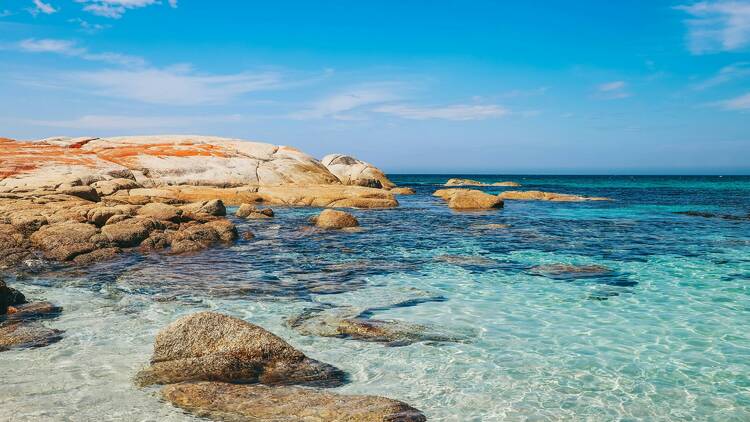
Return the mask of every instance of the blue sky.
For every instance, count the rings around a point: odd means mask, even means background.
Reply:
[[[84,136],[166,133],[193,133],[235,137],[296,146],[318,157],[333,152],[352,154],[392,172],[534,173],[750,173],[750,0],[708,1],[523,1],[273,1],[119,0],[0,0],[0,136],[24,139],[57,135]]]

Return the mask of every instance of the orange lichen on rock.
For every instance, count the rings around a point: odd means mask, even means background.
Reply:
[[[41,167],[49,165],[66,165],[96,167],[96,157],[93,153],[74,148],[64,147],[42,143],[16,141],[5,138],[0,138],[0,179],[34,171]]]
[[[132,145],[127,146],[119,145],[109,148],[105,147],[94,150],[99,157],[105,160],[128,167],[138,165],[138,156],[152,156],[161,158],[174,157],[207,157],[228,158],[232,156],[224,147],[208,144],[174,144],[162,143],[164,144]]]

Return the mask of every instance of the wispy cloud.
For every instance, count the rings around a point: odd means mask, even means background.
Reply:
[[[99,32],[110,27],[107,25],[92,23],[80,18],[73,18],[68,20],[69,23],[73,23],[78,25],[80,31],[90,34],[94,34]]]
[[[328,117],[344,120],[352,119],[346,113],[365,107],[397,100],[401,97],[395,93],[394,84],[384,83],[382,84],[373,84],[351,88],[347,90],[334,94],[313,102],[309,108],[292,114],[290,117],[297,119],[312,119]]]
[[[721,68],[716,75],[702,82],[695,85],[694,88],[698,90],[703,90],[711,88],[737,80],[750,76],[750,63],[744,62],[740,62]]]
[[[437,119],[459,121],[478,120],[501,117],[506,115],[510,112],[505,108],[498,105],[480,105],[460,104],[444,106],[434,106],[432,107],[397,104],[398,105],[386,105],[375,108],[373,111],[380,113],[384,113],[394,115],[405,119],[420,120]]]
[[[19,42],[17,46],[19,50],[31,53],[49,53],[80,58],[89,61],[95,61],[124,66],[132,66],[137,67],[146,65],[146,61],[140,57],[111,52],[95,53],[90,52],[87,48],[78,46],[74,41],[58,39],[26,39]]]
[[[45,14],[52,14],[57,12],[58,10],[49,3],[45,3],[40,0],[32,0],[33,6],[35,7],[28,9],[31,14],[35,16],[40,13]]]
[[[743,0],[721,0],[717,1],[703,1],[687,5],[676,6],[676,8],[685,12],[692,17],[686,21],[688,28],[688,48],[694,54],[703,54],[724,51],[733,51],[741,49],[750,44],[750,2]]]
[[[726,110],[737,111],[750,111],[750,92],[743,95],[730,99],[722,101],[715,104]]]
[[[115,19],[120,19],[127,10],[141,8],[162,3],[158,0],[76,0],[76,2],[85,4],[83,10],[99,16]],[[168,0],[169,7],[176,8],[178,3],[177,0]]]
[[[247,93],[257,91],[281,87],[282,79],[280,74],[272,72],[253,73],[247,72],[220,75],[198,74],[188,67],[178,66],[168,68],[118,69],[109,69],[86,72],[78,72],[67,75],[71,81],[90,90],[96,94],[108,97],[126,99],[155,104],[179,105],[221,104]]]
[[[193,127],[197,124],[214,123],[226,123],[239,122],[243,120],[242,116],[235,114],[229,115],[201,116],[134,116],[112,115],[87,115],[68,120],[26,120],[26,124],[36,126],[97,131],[112,130],[136,130],[170,128],[186,128]]]
[[[623,81],[619,80],[617,81],[613,81],[601,84],[596,87],[596,97],[602,99],[620,99],[630,97],[632,94],[627,91],[627,84]]]
[[[3,9],[5,10],[0,10],[0,18],[1,18],[13,15],[13,12],[9,11],[11,10]]]

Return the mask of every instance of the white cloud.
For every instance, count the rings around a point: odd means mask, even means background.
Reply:
[[[619,80],[617,81],[613,81],[601,84],[596,87],[596,97],[602,99],[620,99],[629,97],[632,95],[627,90],[627,84],[623,81]]]
[[[109,27],[109,25],[105,25],[92,23],[80,18],[73,18],[68,20],[69,23],[74,23],[79,25],[81,31],[90,34],[94,34],[100,31]]]
[[[281,87],[281,76],[275,72],[255,73],[246,72],[222,75],[199,75],[184,67],[163,68],[152,68],[121,70],[105,70],[68,74],[69,80],[99,95],[156,104],[183,105],[216,104],[224,103],[234,98],[250,92]]]
[[[743,111],[750,110],[750,92],[746,93],[746,94],[730,99],[723,101],[717,104],[726,110],[739,111]]]
[[[183,128],[192,127],[199,123],[229,123],[242,121],[242,116],[233,114],[231,115],[203,116],[133,116],[111,115],[87,115],[69,120],[27,120],[26,124],[37,126],[97,131],[112,130],[136,130],[170,128]]]
[[[115,19],[119,19],[127,10],[146,7],[156,4],[161,4],[161,2],[157,0],[76,0],[76,2],[85,4],[83,10],[99,16]],[[177,8],[177,0],[168,0],[169,7]]]
[[[736,51],[750,45],[750,2],[743,0],[721,0],[717,1],[703,1],[687,5],[675,7],[685,12],[693,18],[686,20],[688,28],[688,48],[694,54],[703,54],[722,51]]]
[[[703,90],[727,83],[750,76],[750,63],[744,62],[740,62],[721,68],[718,73],[714,76],[694,86],[695,89],[699,90]]]
[[[459,104],[454,105],[435,107],[425,107],[402,105],[386,105],[375,108],[373,111],[381,113],[385,113],[408,119],[419,120],[438,119],[459,121],[476,120],[501,117],[506,115],[510,112],[505,108],[498,105],[472,105]]]
[[[128,66],[141,67],[146,65],[146,61],[142,58],[118,53],[107,52],[99,53],[91,53],[86,48],[77,46],[74,41],[57,39],[25,39],[18,43],[18,48],[22,51],[33,53],[50,53],[79,58],[90,61],[95,61],[124,66]]]
[[[47,14],[52,14],[57,12],[58,10],[54,8],[51,4],[42,2],[41,0],[32,0],[34,7],[35,8],[29,9],[30,13],[35,16],[40,13]]]
[[[344,113],[359,109],[365,106],[383,103],[399,99],[399,96],[394,93],[394,86],[391,84],[374,84],[366,86],[356,87],[324,98],[315,102],[306,110],[292,114],[291,117],[298,119],[305,119],[331,117],[344,120],[350,119],[352,116],[346,116]]]

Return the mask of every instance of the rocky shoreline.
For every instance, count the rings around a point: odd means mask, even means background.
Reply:
[[[317,160],[293,148],[231,139],[196,136],[144,136],[111,138],[54,138],[24,142],[0,138],[0,273],[19,274],[40,267],[88,266],[130,253],[188,254],[254,237],[251,231],[240,232],[227,216],[227,206],[238,206],[236,218],[266,220],[275,218],[272,206],[309,206],[327,208],[308,222],[316,230],[360,231],[358,218],[347,212],[330,208],[391,208],[399,205],[396,195],[415,194],[414,188],[398,187],[377,168],[353,157],[336,154]],[[348,375],[334,366],[313,360],[263,328],[232,317],[211,312],[201,312],[178,319],[157,335],[150,367],[141,371],[134,380],[138,386],[163,385],[162,398],[190,412],[219,420],[247,420],[426,421],[422,412],[404,403],[376,396],[343,396],[320,389],[346,384]],[[337,309],[312,309],[288,320],[288,326],[302,334],[383,343],[392,347],[418,342],[459,342],[465,340],[423,325],[372,319],[368,309],[341,308]],[[65,333],[42,323],[59,315],[63,308],[47,302],[28,302],[26,297],[0,280],[0,350],[45,346],[61,340]],[[582,201],[607,199],[533,191],[506,191],[496,195],[474,189],[450,188],[433,192],[456,211],[500,209],[506,200]],[[463,179],[450,179],[446,186],[519,186],[512,182],[489,184]],[[601,268],[563,268],[540,269],[539,273],[602,272]],[[394,306],[404,306],[436,299],[411,300]],[[495,224],[484,228],[499,229],[508,227]]]

